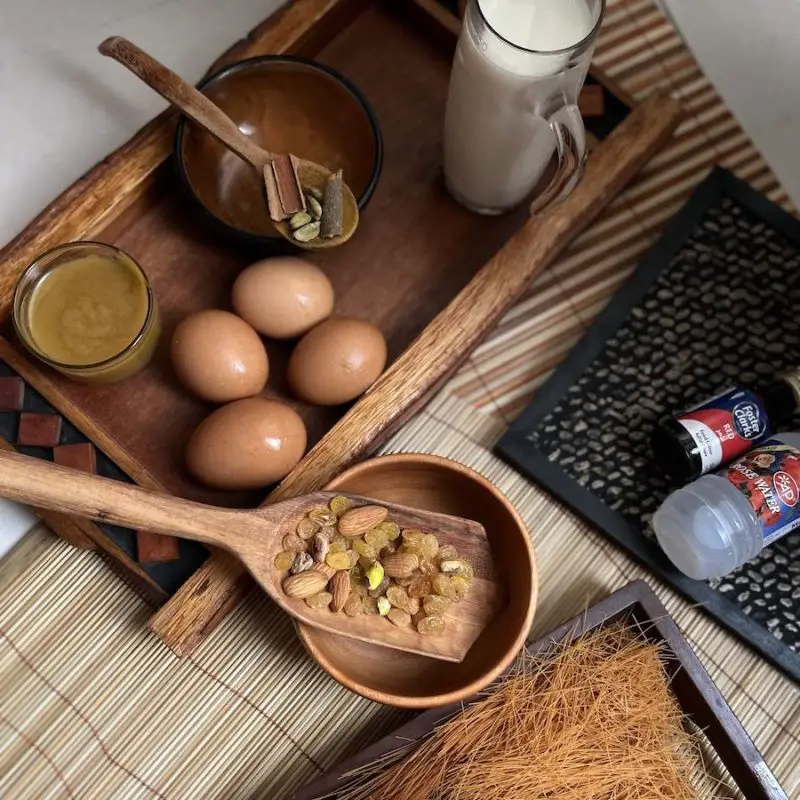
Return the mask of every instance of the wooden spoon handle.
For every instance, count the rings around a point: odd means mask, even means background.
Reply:
[[[0,451],[0,496],[45,509],[136,529],[144,529],[197,541],[235,551],[240,539],[240,532],[246,529],[250,520],[246,512],[220,509],[154,492],[127,483],[92,475],[12,452]],[[270,524],[267,520],[259,519],[266,529]]]
[[[125,66],[149,86],[218,139],[226,146],[254,167],[260,170],[271,160],[272,154],[261,148],[239,130],[237,126],[230,118],[199,91],[151,56],[123,37],[113,36],[103,41],[98,48],[100,52]]]

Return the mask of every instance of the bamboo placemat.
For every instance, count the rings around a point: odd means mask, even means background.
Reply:
[[[93,554],[39,536],[26,569],[15,564],[16,578],[0,588],[0,796],[11,798],[279,798],[395,726],[408,715],[361,700],[335,684],[304,655],[287,618],[256,592],[188,659],[180,660],[145,629],[150,609]],[[645,570],[492,455],[490,449],[507,424],[581,334],[660,229],[714,162],[722,163],[788,208],[786,196],[652,0],[611,0],[597,55],[598,63],[638,98],[657,86],[669,86],[687,105],[687,117],[675,139],[616,203],[535,285],[430,407],[397,434],[384,450],[434,452],[466,463],[492,479],[517,506],[533,532],[540,573],[540,604],[533,631],[537,636],[633,578],[648,578]],[[800,690],[671,591],[651,581],[791,798],[800,795]]]

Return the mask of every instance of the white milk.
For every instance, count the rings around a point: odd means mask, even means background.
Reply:
[[[572,53],[555,53],[551,51],[573,48],[591,33],[595,20],[587,0],[480,0],[480,8],[491,27],[507,41],[503,41],[488,30],[475,9],[470,8],[459,40],[452,71],[446,111],[444,142],[444,170],[449,189],[465,205],[485,213],[499,213],[518,205],[538,183],[554,152],[555,140],[551,128],[542,116],[546,103],[563,88],[576,95],[584,79],[589,59],[588,52],[579,65],[566,70]]]

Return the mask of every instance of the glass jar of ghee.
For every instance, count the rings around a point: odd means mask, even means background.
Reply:
[[[16,287],[13,308],[13,323],[18,337],[28,350],[42,361],[71,379],[90,384],[108,384],[124,380],[140,370],[149,362],[155,350],[160,332],[159,314],[151,286],[140,266],[128,255],[115,247],[95,242],[76,242],[57,247],[43,254],[24,271]]]

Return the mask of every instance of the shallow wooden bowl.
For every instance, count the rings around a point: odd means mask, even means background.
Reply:
[[[496,567],[509,593],[507,604],[458,665],[412,654],[389,650],[300,625],[297,630],[310,655],[336,680],[347,688],[371,700],[403,708],[426,708],[449,704],[470,696],[490,684],[511,662],[523,646],[533,620],[538,584],[532,543],[525,524],[510,502],[487,480],[467,467],[437,456],[414,454],[397,454],[362,462],[341,474],[324,488],[351,491],[379,499],[470,518],[481,522],[486,528]]]
[[[376,116],[364,95],[341,74],[317,62],[291,56],[262,56],[235,63],[204,80],[198,87],[260,146],[274,153],[291,153],[334,170],[341,169],[361,209],[375,190],[382,166],[382,140]],[[182,118],[176,131],[175,154],[178,171],[189,193],[213,220],[230,234],[247,244],[264,244],[271,246],[282,240],[269,219],[263,194],[263,179],[247,164],[195,124]]]

